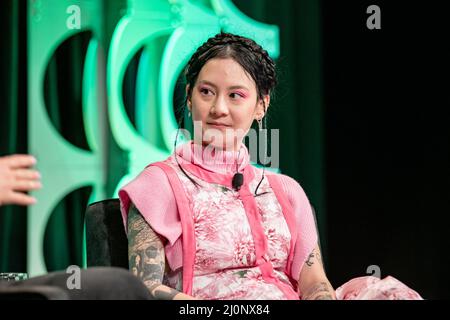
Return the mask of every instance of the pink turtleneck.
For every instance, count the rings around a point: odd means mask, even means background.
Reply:
[[[164,171],[157,166],[148,166],[136,178],[120,190],[119,194],[124,225],[126,226],[129,206],[131,201],[155,231],[167,241],[165,245],[167,260],[172,270],[179,268],[182,264],[182,252],[181,239],[182,229],[176,201],[169,181]],[[297,280],[304,262],[317,243],[317,232],[315,222],[307,196],[297,181],[283,174],[277,174],[281,185],[294,210],[299,228],[292,269],[292,277]],[[193,163],[207,171],[225,174],[236,173],[236,163],[239,173],[251,162],[247,148],[242,144],[239,151],[226,151],[219,149],[211,149],[196,144],[191,141],[177,147],[178,162],[183,163]],[[276,174],[266,170],[266,175]],[[263,170],[258,168],[254,170]]]
[[[247,165],[249,163],[250,159],[247,148],[242,143],[238,151],[224,151],[224,150],[207,146],[202,146],[191,141],[178,147],[177,150],[178,159],[179,163],[193,163],[208,171],[225,174],[235,173],[237,169],[241,172]]]

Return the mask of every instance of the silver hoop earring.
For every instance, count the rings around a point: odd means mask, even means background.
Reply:
[[[259,130],[260,132],[262,129],[262,119],[258,119],[257,122],[258,122]]]

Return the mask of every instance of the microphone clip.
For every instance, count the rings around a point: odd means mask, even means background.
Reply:
[[[242,186],[244,181],[244,177],[242,173],[236,172],[238,173],[235,173],[232,180],[232,184],[233,188],[237,191],[239,191],[241,186]]]

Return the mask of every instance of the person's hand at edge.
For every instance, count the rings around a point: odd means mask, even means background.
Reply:
[[[42,188],[40,180],[40,176],[39,172],[31,168],[32,166],[36,164],[36,160],[32,155],[17,154],[0,157],[0,205],[14,204],[27,206],[36,203],[36,198],[26,194],[26,192]]]

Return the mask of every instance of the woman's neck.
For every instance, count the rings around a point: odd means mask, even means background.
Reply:
[[[215,147],[211,145],[200,145],[191,140],[178,148],[177,149],[177,155],[183,159],[184,161],[192,163],[210,171],[225,174],[235,173],[237,171],[242,172],[246,165],[249,164],[249,156],[248,151],[245,145],[241,143],[239,150],[228,150]]]
[[[241,149],[242,145],[242,142],[237,143],[233,143],[233,146],[224,145],[222,146],[216,146],[204,141],[202,141],[202,146],[203,148],[207,148],[219,150],[222,152],[237,152]],[[194,143],[199,144],[198,142],[194,141]]]

